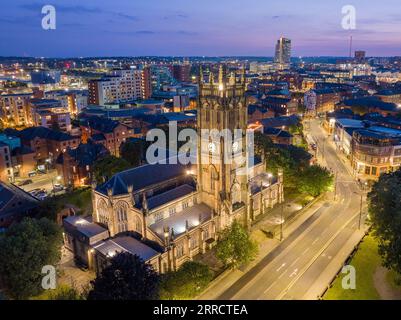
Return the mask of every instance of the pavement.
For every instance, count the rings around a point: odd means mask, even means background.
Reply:
[[[366,232],[366,228],[364,224],[365,214],[361,220],[361,228],[359,228],[360,198],[361,191],[358,185],[352,178],[348,169],[342,159],[338,157],[334,145],[327,139],[327,135],[319,125],[320,120],[311,120],[310,125],[310,133],[318,145],[324,145],[318,158],[320,164],[327,166],[337,173],[336,200],[333,193],[329,193],[327,198],[317,203],[306,210],[297,218],[286,226],[284,230],[284,239],[281,243],[274,239],[262,244],[260,256],[256,261],[243,272],[239,270],[228,272],[212,283],[212,286],[201,295],[200,299],[284,299],[318,299],[322,295]]]
[[[81,269],[76,266],[74,261],[73,254],[69,250],[62,246],[62,255],[57,267],[59,272],[58,284],[64,284],[75,288],[81,292],[86,290],[93,279],[95,279],[96,275],[93,271],[85,269]]]

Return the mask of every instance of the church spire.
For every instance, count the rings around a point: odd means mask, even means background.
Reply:
[[[212,84],[214,83],[214,75],[211,69],[209,69],[209,83]]]
[[[219,71],[219,85],[223,85],[226,83],[227,77],[226,79],[227,74],[225,73],[227,73],[226,66],[224,64],[220,64]]]

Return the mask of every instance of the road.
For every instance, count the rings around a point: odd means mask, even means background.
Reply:
[[[350,175],[346,167],[337,155],[333,146],[329,141],[323,142],[328,136],[319,125],[319,120],[312,120],[310,124],[310,133],[318,144],[321,160],[332,170],[337,172],[337,195],[335,201],[327,201],[319,208],[295,231],[254,267],[246,273],[222,294],[218,299],[243,299],[247,300],[266,299],[316,299],[323,291],[338,270],[330,267],[335,259],[345,258],[339,254],[351,238],[359,240],[362,236],[363,232],[358,231],[361,191]]]

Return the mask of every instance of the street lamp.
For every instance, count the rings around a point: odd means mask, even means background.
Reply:
[[[360,209],[358,221],[358,227],[359,231],[361,229],[362,217],[363,209],[362,211],[363,205],[363,197],[364,193],[363,191],[359,194],[360,196]],[[357,194],[359,193],[355,192],[353,193]]]

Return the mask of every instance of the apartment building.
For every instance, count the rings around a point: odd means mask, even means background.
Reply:
[[[20,94],[10,94],[0,95],[0,116],[4,127],[13,127],[28,126],[32,125],[30,118],[29,106],[29,102],[32,97],[32,93],[22,93]]]
[[[70,113],[67,107],[63,106],[59,100],[49,99],[32,99],[30,102],[30,114],[31,120],[34,126],[40,126],[45,127],[51,129],[56,127],[60,130],[66,132],[70,132],[72,127],[71,122]]]
[[[115,102],[119,102],[127,100],[137,100],[146,99],[151,96],[151,85],[149,68],[144,68],[140,69],[114,70],[110,75],[100,79],[90,80],[88,84],[89,95],[88,98],[88,104],[95,105],[103,105]]]

